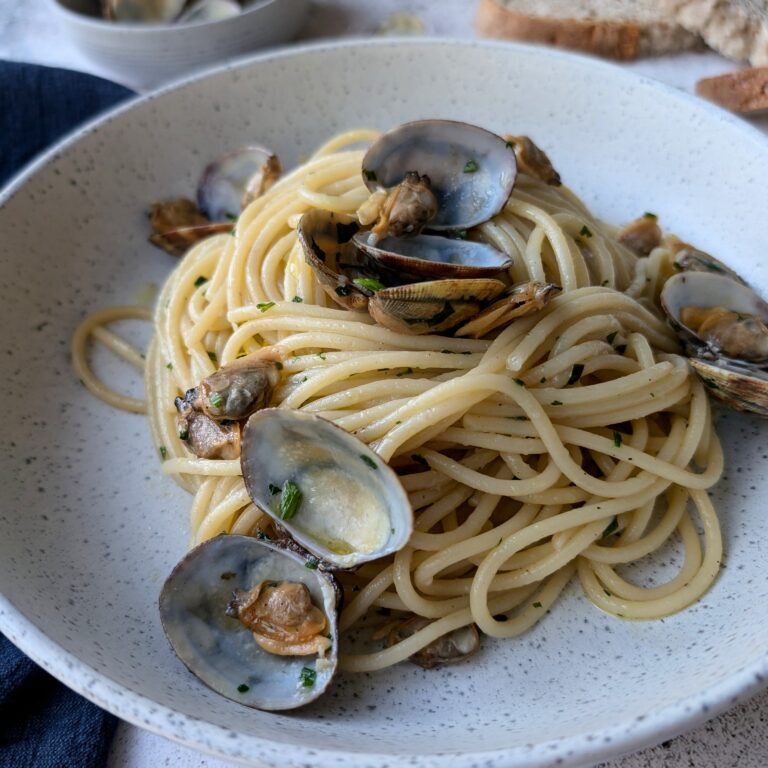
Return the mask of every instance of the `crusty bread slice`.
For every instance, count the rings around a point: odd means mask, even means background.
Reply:
[[[747,61],[753,66],[768,66],[768,0],[658,0],[661,7],[686,29],[701,34],[707,44],[727,57],[742,61]]]
[[[740,113],[751,113],[768,111],[768,67],[760,67],[740,70],[723,75],[700,80],[696,86],[697,94],[732,111]]]
[[[480,0],[476,17],[476,29],[483,36],[549,44],[621,60],[631,60],[640,57],[694,49],[702,46],[701,38],[670,19],[659,9],[658,0]]]

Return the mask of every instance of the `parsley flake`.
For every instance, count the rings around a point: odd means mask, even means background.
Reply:
[[[204,284],[209,280],[205,277],[201,275],[195,280],[194,285],[195,287],[199,287]]]
[[[583,237],[591,238],[593,235],[592,231],[585,225],[581,228],[581,229],[579,234]]]
[[[300,685],[305,688],[309,688],[314,686],[316,679],[316,671],[311,669],[307,667],[303,667],[300,673],[299,678]]]
[[[262,313],[267,311],[276,305],[274,301],[267,302],[257,303],[256,307]]]
[[[600,537],[606,537],[614,533],[618,528],[618,520],[617,516],[614,516],[608,526],[606,527]]]
[[[375,293],[385,288],[384,284],[377,280],[372,278],[357,278],[352,281],[357,286]]]
[[[224,398],[219,392],[213,392],[208,398],[211,405],[215,408],[221,408],[224,403]]]
[[[242,684],[238,685],[237,690],[240,693],[245,693],[249,691],[250,687],[246,684]]]
[[[475,173],[479,168],[478,163],[473,159],[471,159],[465,163],[463,170],[464,173]]]
[[[168,452],[165,446],[159,446],[159,452],[160,456],[163,461],[167,459]]]
[[[542,603],[538,601],[537,601],[532,604],[534,608],[540,608],[542,607]]]
[[[319,565],[319,561],[315,558],[309,558],[305,563],[305,568],[312,570],[316,570]]]
[[[614,445],[617,449],[618,448],[622,445],[622,438],[621,433],[614,431],[613,434],[613,439]]]
[[[207,353],[209,358],[212,362],[217,362],[217,356],[215,352],[208,351],[210,352]]]
[[[579,381],[583,373],[584,369],[584,364],[574,364],[571,373],[567,382],[568,386]]]
[[[278,517],[282,520],[289,520],[293,518],[297,512],[303,500],[303,494],[296,483],[290,480],[283,486],[278,513]]]
[[[550,403],[552,404],[550,405],[557,406],[563,405],[562,401],[556,400],[555,400]]]
[[[170,362],[166,364],[166,368],[169,370],[172,370],[173,368],[173,364]]]
[[[293,303],[303,303],[303,299],[300,296],[296,295],[295,295],[292,300]]]
[[[654,220],[658,220],[658,216],[654,213],[646,211],[643,215],[643,218]]]
[[[178,436],[180,440],[184,441],[188,440],[189,436],[189,427],[185,424],[179,427],[178,432]]]
[[[372,469],[377,470],[378,466],[375,461],[366,455],[360,453],[360,457],[364,463]]]

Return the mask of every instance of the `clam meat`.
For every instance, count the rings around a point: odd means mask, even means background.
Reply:
[[[280,408],[269,408],[257,412],[249,418],[242,432],[241,463],[243,478],[251,499],[299,544],[333,568],[350,568],[395,552],[407,543],[413,528],[413,512],[408,498],[396,474],[379,456],[359,440],[334,424],[312,414]]]
[[[733,409],[753,412],[768,417],[768,305],[745,282],[736,280],[723,270],[701,269],[701,259],[695,259],[696,270],[680,272],[667,280],[661,292],[661,304],[671,323],[682,339],[691,365],[707,387],[711,395]]]
[[[174,651],[193,674],[218,693],[246,706],[273,711],[297,708],[317,698],[327,689],[337,669],[337,617],[341,594],[335,579],[306,554],[276,542],[225,533],[195,548],[180,561],[163,585],[159,601],[161,623]]]
[[[480,649],[480,640],[478,630],[474,624],[470,624],[442,635],[409,657],[411,662],[425,669],[461,662],[475,654]],[[413,635],[431,624],[431,620],[420,616],[415,616],[402,622],[396,623],[389,632],[387,639],[387,645],[391,647]]]

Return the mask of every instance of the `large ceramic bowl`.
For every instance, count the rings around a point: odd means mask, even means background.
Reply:
[[[155,198],[188,192],[209,157],[254,140],[276,149],[289,166],[333,132],[355,125],[386,126],[424,116],[452,118],[531,135],[548,148],[564,179],[605,219],[620,221],[648,209],[660,213],[664,225],[737,267],[764,292],[768,287],[766,192],[768,143],[760,134],[707,105],[603,63],[539,49],[491,44],[385,41],[304,48],[246,61],[134,103],[89,126],[41,159],[6,191],[0,217],[0,323],[5,341],[3,388],[6,450],[0,496],[0,629],[61,680],[125,719],[200,749],[261,765],[367,768],[375,766],[537,766],[586,763],[651,743],[692,726],[756,690],[768,673],[768,577],[766,573],[768,424],[731,413],[718,417],[727,457],[725,477],[713,492],[725,532],[726,568],[698,605],[660,622],[627,622],[601,614],[573,587],[545,620],[516,642],[486,642],[482,655],[456,668],[428,672],[406,664],[379,674],[341,677],[329,696],[292,715],[250,711],[212,693],[186,671],[170,650],[159,624],[156,602],[161,582],[186,547],[189,498],[162,475],[144,418],[114,411],[93,399],[75,380],[66,357],[70,335],[85,312],[118,302],[132,302],[143,283],[163,280],[173,261],[146,244],[145,206]]]

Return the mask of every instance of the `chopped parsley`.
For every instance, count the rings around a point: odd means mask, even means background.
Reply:
[[[275,361],[275,366],[277,370],[283,370],[284,367],[282,362],[279,361]]]
[[[465,163],[463,170],[464,173],[475,173],[479,168],[478,163],[473,159],[471,159]]]
[[[167,457],[168,453],[166,447],[164,446],[159,446],[159,454],[162,460],[164,461]]]
[[[542,603],[538,601],[537,601],[532,604],[534,608],[540,608],[542,607]]]
[[[385,288],[384,284],[377,280],[372,278],[355,278],[352,283],[364,289],[368,290],[374,293]]]
[[[550,405],[557,406],[563,405],[562,401],[557,400],[553,400]]]
[[[293,303],[303,303],[303,299],[300,296],[296,295],[295,295],[292,300]]]
[[[187,424],[183,424],[185,425],[179,427],[178,432],[178,436],[180,440],[185,441],[189,438],[189,429]]]
[[[196,279],[194,283],[195,287],[199,287],[204,284],[209,280],[205,277],[201,275]]]
[[[217,392],[213,392],[208,398],[211,405],[215,408],[219,408],[224,405],[224,399],[222,395]]]
[[[581,229],[579,234],[583,237],[591,238],[593,235],[592,231],[585,225],[581,228]]]
[[[305,568],[312,570],[316,570],[319,565],[319,560],[315,558],[309,558],[305,563]]]
[[[272,301],[268,302],[257,303],[256,307],[263,313],[275,306],[275,302]]]
[[[613,439],[614,445],[617,449],[618,448],[622,445],[622,437],[620,432],[614,431],[613,434]]]
[[[514,150],[515,146],[515,142],[511,140],[507,140],[506,143],[506,147]]]
[[[230,571],[226,571],[220,575],[220,578],[227,581],[232,579],[236,577],[237,576],[236,572]]]
[[[654,220],[657,220],[658,216],[655,214],[651,212],[646,212],[643,214],[643,218]]]
[[[608,526],[604,530],[601,536],[606,537],[614,533],[618,528],[618,520],[617,516],[614,516]]]
[[[375,171],[367,169],[363,169],[363,174],[368,181],[378,181],[377,176]]]
[[[173,368],[173,364],[170,362],[166,364],[166,368],[169,370],[172,370]]]
[[[259,530],[257,530],[255,535],[258,540],[271,540],[271,537],[263,531]]]
[[[300,673],[299,678],[300,685],[305,688],[313,687],[316,681],[316,671],[311,669],[307,667],[303,667]]]
[[[250,687],[246,684],[242,684],[238,685],[237,689],[239,693],[245,693],[249,691]]]
[[[360,457],[364,463],[372,469],[377,470],[378,466],[375,461],[366,455],[360,453]]]
[[[609,333],[606,338],[609,344],[613,344],[613,342],[615,339],[618,333],[618,331],[614,331],[610,333]]]
[[[324,352],[321,352],[317,353],[317,355],[320,359],[325,360],[326,360],[326,353]]]
[[[584,364],[574,364],[571,373],[567,382],[568,386],[579,381],[583,373],[584,369]]]
[[[278,513],[278,517],[282,520],[289,520],[293,518],[297,512],[303,500],[303,494],[296,483],[290,480],[283,486]]]
[[[217,362],[217,356],[215,352],[210,352],[210,351],[207,353],[209,358],[212,362]]]

